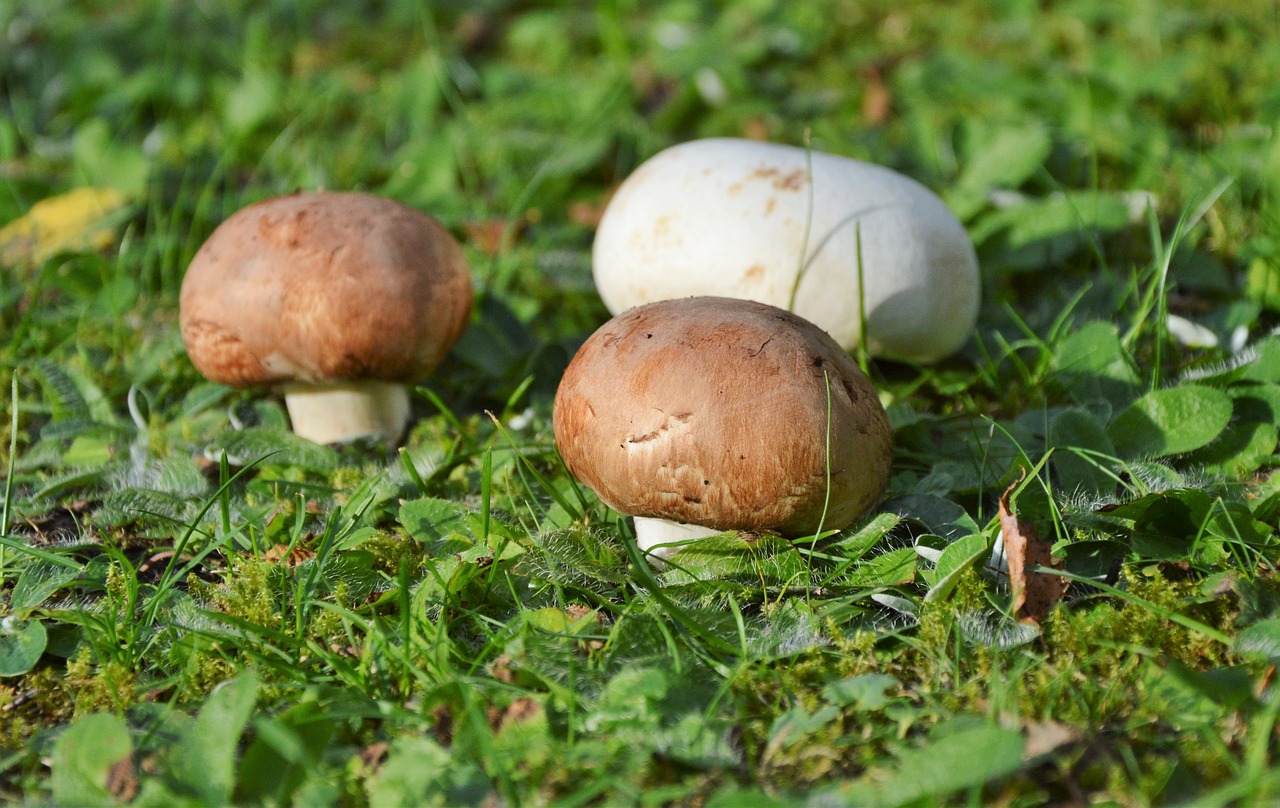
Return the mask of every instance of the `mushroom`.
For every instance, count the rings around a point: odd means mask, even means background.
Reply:
[[[716,295],[752,299],[794,311],[829,332],[848,351],[860,342],[862,314],[867,325],[866,347],[871,355],[929,363],[962,348],[976,324],[980,283],[974,248],[959,221],[936,195],[913,180],[888,169],[849,158],[789,146],[736,139],[705,139],[674,146],[649,159],[623,182],[606,207],[593,244],[593,276],[604,303],[613,315],[646,302],[695,295]]]
[[[426,214],[391,200],[360,193],[316,192],[273,198],[240,210],[223,222],[195,254],[183,281],[180,298],[180,326],[191,361],[209,380],[238,387],[281,382],[294,433],[320,443],[342,442],[377,435],[394,442],[402,436],[410,415],[407,385],[433,370],[462,335],[472,304],[471,270],[459,245],[441,225]]]
[[[885,412],[868,378],[828,334],[795,314],[762,303],[728,298],[696,297],[645,304],[612,318],[587,339],[568,366],[555,396],[553,423],[556,444],[570,472],[615,510],[634,517],[638,545],[662,559],[675,551],[674,543],[729,530],[773,531],[790,538],[814,534],[822,528],[843,528],[877,501],[887,485],[891,461],[891,432]]]

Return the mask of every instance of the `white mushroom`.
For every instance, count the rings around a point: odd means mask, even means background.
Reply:
[[[405,384],[420,379],[441,361],[465,329],[472,303],[471,272],[460,247],[444,228],[428,215],[388,199],[357,193],[309,193],[271,199],[236,212],[216,229],[192,260],[183,283],[180,300],[180,327],[192,363],[210,380],[237,386],[282,382],[294,433],[321,443],[343,442],[370,435],[396,442],[406,427],[410,409]]]
[[[556,396],[553,422],[556,444],[570,472],[616,510],[635,517],[639,546],[663,558],[678,548],[669,545],[726,530],[773,531],[792,538],[846,526],[878,500],[886,487],[892,458],[888,419],[867,377],[825,332],[790,312],[754,302],[725,298],[702,297],[663,301],[634,308],[606,322],[581,347],[564,374]]]
[[[716,295],[751,299],[792,310],[829,332],[846,351],[860,342],[862,313],[867,323],[867,348],[872,355],[911,361],[933,362],[961,348],[976,325],[980,279],[972,243],[958,220],[938,197],[915,181],[883,167],[802,148],[737,139],[705,139],[674,146],[649,159],[621,184],[606,208],[592,248],[596,288],[613,314],[646,302],[697,295]],[[863,284],[859,284],[859,238]]]

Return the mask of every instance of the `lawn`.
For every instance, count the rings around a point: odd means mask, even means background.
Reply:
[[[1280,6],[1256,0],[1217,2],[968,0],[911,4],[874,0],[559,3],[251,0],[0,0],[0,630],[0,799],[44,805],[566,805],[1269,804],[1280,798],[1275,667],[1280,655],[1280,161]],[[591,239],[610,194],[643,160],[674,144],[708,135],[771,140],[887,165],[934,190],[964,224],[979,257],[983,287],[977,331],[957,355],[923,366],[858,353],[894,427],[892,474],[883,500],[851,526],[794,543],[766,534],[719,534],[654,568],[635,547],[633,525],[569,475],[552,439],[552,397],[575,349],[609,317],[591,279]],[[414,420],[401,448],[368,441],[326,447],[292,435],[278,390],[214,385],[189,362],[178,326],[178,294],[188,262],[218,224],[252,201],[310,189],[369,191],[431,213],[460,241],[474,271],[475,307],[462,341],[411,393]],[[1022,620],[992,553],[1000,535],[1036,537],[1053,552],[1033,569],[1070,587],[1046,614]]]

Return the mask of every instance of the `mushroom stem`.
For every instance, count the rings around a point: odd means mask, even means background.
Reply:
[[[380,381],[357,381],[338,384],[324,384],[293,382],[284,385],[285,402],[295,434],[321,444],[349,442],[362,437],[378,437],[393,442],[398,441],[407,426],[410,408],[407,390],[403,384]]]
[[[657,561],[669,558],[690,542],[717,534],[723,531],[698,525],[687,524],[659,518],[635,516],[634,521],[637,543],[640,549],[650,555],[651,561]]]

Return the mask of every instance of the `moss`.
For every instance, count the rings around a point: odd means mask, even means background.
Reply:
[[[6,751],[19,751],[25,748],[32,737],[43,728],[60,725],[70,721],[75,712],[74,694],[68,689],[66,677],[59,668],[41,667],[16,680],[13,685],[0,688],[0,743]]]
[[[228,568],[223,576],[223,584],[209,592],[211,602],[218,611],[260,626],[269,627],[279,626],[281,619],[281,613],[270,585],[271,565],[253,558],[231,556]]]
[[[232,678],[244,670],[245,660],[233,661],[213,651],[200,651],[194,653],[184,669],[179,700],[188,703],[200,701],[218,685]]]
[[[1058,720],[1095,722],[1121,719],[1133,712],[1144,693],[1136,674],[1143,656],[1171,658],[1198,670],[1227,664],[1231,652],[1208,637],[1172,621],[1144,605],[1128,601],[1095,604],[1087,608],[1058,608],[1043,625],[1042,647],[1047,651],[1046,663],[1033,672],[1026,683],[1024,709],[1032,715],[1054,714]],[[1167,611],[1185,613],[1187,601],[1198,594],[1191,582],[1171,582],[1160,574],[1142,575],[1127,571],[1124,579],[1129,593]],[[1074,679],[1103,685],[1095,688],[1071,687],[1075,700],[1063,702],[1062,693],[1070,683],[1064,681],[1060,671],[1071,671]],[[1212,606],[1196,617],[1208,617],[1225,629],[1229,614],[1220,606]]]
[[[349,642],[345,625],[341,616],[333,611],[325,609],[318,609],[313,611],[307,630],[307,636],[325,647],[337,648],[346,646]],[[338,589],[343,589],[341,582]]]
[[[421,567],[425,554],[423,547],[416,541],[403,534],[380,531],[377,534],[363,541],[359,549],[371,552],[374,557],[373,568],[392,576],[397,576],[402,562],[407,562],[411,575],[415,575]]]
[[[121,713],[137,702],[137,676],[129,666],[116,660],[111,660],[95,665],[92,650],[87,647],[67,662],[66,681],[74,690],[75,716],[81,716],[102,711]]]

